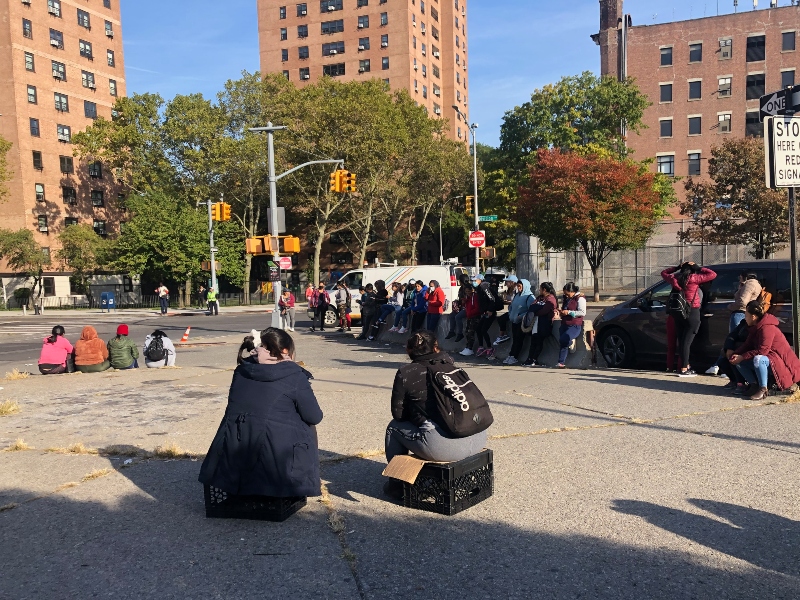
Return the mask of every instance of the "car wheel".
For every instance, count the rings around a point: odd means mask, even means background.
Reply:
[[[615,328],[601,332],[598,342],[598,347],[602,356],[609,368],[625,368],[629,367],[633,364],[634,356],[634,350],[631,338],[622,329]]]
[[[331,310],[327,310],[325,314],[325,326],[333,326],[338,324],[338,317],[337,313]]]

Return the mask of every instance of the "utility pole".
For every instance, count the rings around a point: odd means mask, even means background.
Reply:
[[[466,126],[472,135],[473,145],[473,158],[474,192],[474,227],[473,231],[480,231],[479,218],[478,183],[477,160],[477,148],[476,131],[478,124],[474,123],[470,125],[467,117],[455,103],[452,107],[463,120]],[[475,248],[475,265],[477,270],[480,271],[480,248]]]
[[[214,242],[214,222],[212,216],[212,201],[206,202],[208,213],[208,229],[210,246],[211,272],[211,287],[219,294],[217,283],[215,260],[217,249]],[[221,202],[224,194],[220,194],[220,200]]]

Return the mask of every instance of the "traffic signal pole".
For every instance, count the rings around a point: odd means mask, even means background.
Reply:
[[[217,249],[214,243],[214,222],[212,218],[212,201],[206,203],[208,211],[208,229],[210,245],[211,267],[211,286],[219,295],[219,291],[217,288],[217,283],[215,263],[215,257]]]

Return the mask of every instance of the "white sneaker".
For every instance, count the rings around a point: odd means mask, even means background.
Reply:
[[[508,365],[513,365],[518,364],[519,361],[515,358],[512,356],[510,356],[502,363]]]
[[[716,375],[719,373],[719,369],[718,365],[713,365],[713,366],[706,370],[705,373],[707,375]]]
[[[387,331],[394,333],[398,332],[398,328],[394,326]]]
[[[397,333],[402,334],[406,333],[408,331],[406,327],[401,327],[397,332]]]
[[[474,351],[469,348],[464,348],[459,354],[463,356],[471,356],[475,354]]]
[[[498,336],[494,342],[493,341],[493,346],[496,346],[509,340],[511,336],[505,335],[501,335],[503,336]]]

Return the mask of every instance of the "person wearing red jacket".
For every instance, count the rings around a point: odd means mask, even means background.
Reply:
[[[700,267],[693,262],[686,262],[678,266],[664,270],[661,274],[662,278],[672,285],[673,290],[683,291],[684,296],[690,307],[689,318],[675,317],[675,321],[678,337],[678,348],[681,366],[677,376],[684,377],[693,377],[697,375],[690,365],[690,351],[692,343],[699,330],[701,322],[700,310],[702,299],[701,285],[711,281],[717,277],[716,273],[710,269],[704,267]]]
[[[747,339],[733,354],[729,360],[750,384],[750,388],[744,393],[755,392],[750,396],[750,400],[762,400],[768,396],[768,381],[770,369],[778,387],[782,390],[788,389],[794,384],[800,382],[800,362],[779,327],[779,321],[774,315],[764,312],[764,306],[758,299],[747,303],[745,317],[749,331]]]
[[[440,319],[444,311],[445,296],[444,292],[439,285],[438,281],[431,280],[426,294],[427,308],[427,315],[426,330],[436,333]]]
[[[466,339],[466,347],[459,353],[463,356],[471,356],[475,354],[472,348],[475,342],[476,332],[482,313],[476,288],[471,287],[465,289],[464,304],[465,316],[464,335]]]

